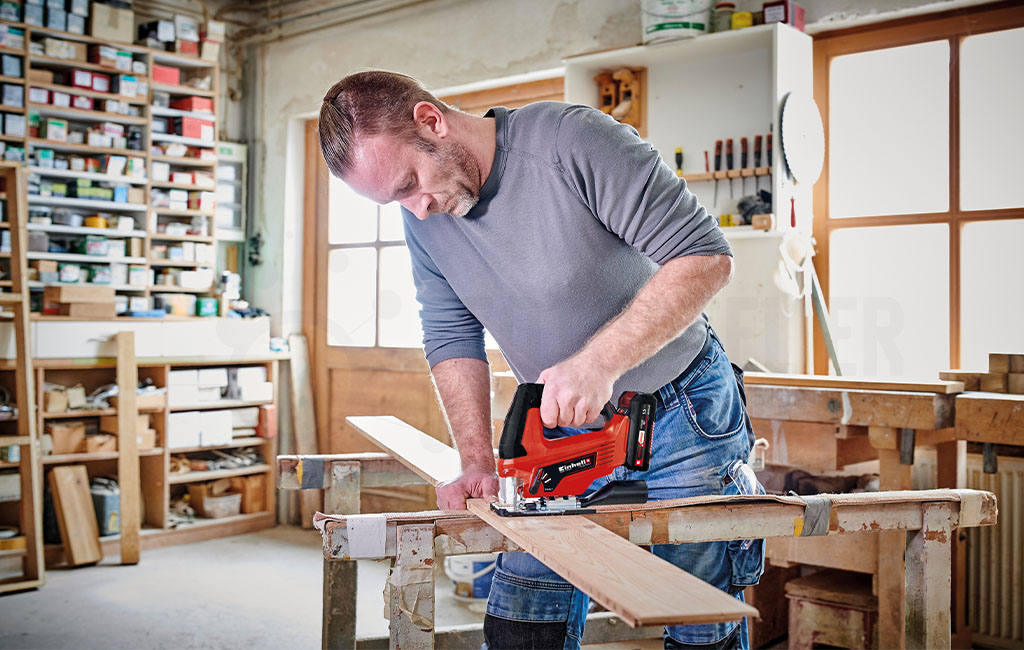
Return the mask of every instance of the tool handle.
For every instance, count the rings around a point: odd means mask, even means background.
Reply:
[[[726,140],[726,165],[728,170],[732,170],[734,158],[733,157],[733,140],[730,138]]]
[[[706,173],[710,173],[709,154],[707,150],[706,149],[704,153],[705,163],[705,169]]]
[[[715,170],[716,172],[721,170],[722,147],[723,143],[722,140],[716,140],[715,147]]]
[[[748,159],[749,147],[748,138],[742,136],[741,141],[741,162],[740,167],[741,169],[746,168],[748,163]]]
[[[762,139],[762,135],[756,135],[754,142],[754,167],[761,167]]]
[[[502,434],[499,441],[498,450],[500,459],[513,459],[528,455],[522,443],[528,412],[534,408],[540,408],[543,391],[543,384],[533,383],[519,384],[505,419]]]
[[[772,163],[772,135],[770,132],[766,137],[766,149],[767,157],[766,164],[771,167]]]

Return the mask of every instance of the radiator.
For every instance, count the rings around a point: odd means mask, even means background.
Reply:
[[[967,454],[966,487],[996,493],[999,513],[997,525],[967,529],[967,622],[977,643],[993,647],[1024,648],[1024,458],[999,456],[998,461],[998,474],[990,475],[982,473],[982,455]],[[913,471],[913,488],[920,489],[936,487],[936,460],[934,451],[918,450]]]

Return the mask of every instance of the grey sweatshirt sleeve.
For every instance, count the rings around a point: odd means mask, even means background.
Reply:
[[[619,123],[608,115],[587,106],[571,106],[564,111],[556,136],[558,163],[568,183],[606,228],[659,264],[682,256],[732,254],[731,249],[715,219],[699,203],[696,197],[665,163],[653,147],[639,137],[633,127]]]
[[[424,352],[430,368],[443,361],[454,358],[473,358],[487,361],[484,343],[483,327],[477,318],[468,310],[405,223],[405,230],[418,302],[421,306],[420,317],[422,323]]]

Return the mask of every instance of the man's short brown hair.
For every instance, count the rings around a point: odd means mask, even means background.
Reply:
[[[451,109],[423,87],[416,79],[402,74],[379,70],[350,74],[331,87],[324,98],[320,113],[318,127],[322,153],[332,174],[339,177],[350,169],[352,152],[356,135],[405,134],[413,135],[415,131],[412,109],[419,102],[429,102],[445,113]]]

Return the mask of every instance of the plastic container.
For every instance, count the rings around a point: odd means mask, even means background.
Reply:
[[[711,32],[722,32],[732,30],[732,18],[736,10],[734,2],[717,2],[712,13],[711,24]]]
[[[487,599],[496,562],[497,554],[478,554],[451,556],[446,557],[444,563],[445,572],[452,581],[454,589],[455,598],[462,601],[479,602]]]
[[[708,0],[643,0],[642,8],[644,44],[683,38],[690,38],[707,33],[709,29],[712,2]]]
[[[209,518],[221,518],[240,514],[242,494],[238,492],[233,492],[217,496],[211,496],[207,494],[208,484],[189,484],[188,489],[190,503],[199,515]]]

